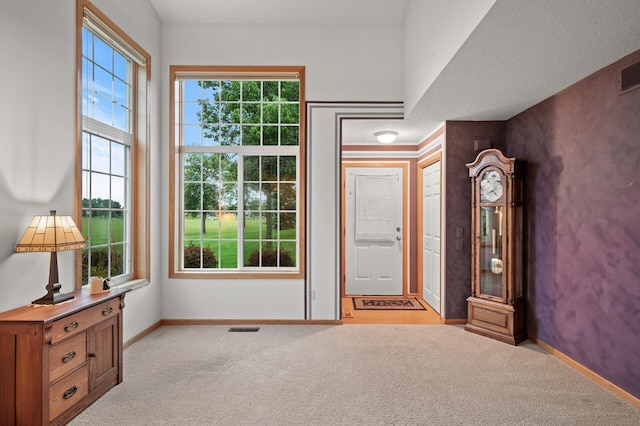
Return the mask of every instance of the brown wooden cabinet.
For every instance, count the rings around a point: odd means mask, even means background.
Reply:
[[[526,163],[521,160],[505,157],[498,149],[488,149],[479,153],[475,161],[467,165],[472,182],[472,294],[468,299],[468,316],[466,330],[480,334],[515,345],[526,338],[525,305],[523,282],[523,177]]]
[[[28,305],[0,314],[0,425],[34,425],[65,424],[110,389],[123,381],[122,312],[126,290],[113,290],[92,296],[87,288],[69,294],[76,296],[73,300],[55,305],[40,306]]]

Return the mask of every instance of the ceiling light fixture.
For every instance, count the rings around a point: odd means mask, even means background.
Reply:
[[[394,131],[387,130],[385,131],[381,131],[374,133],[379,143],[387,144],[391,143],[395,140],[398,135],[398,132]]]

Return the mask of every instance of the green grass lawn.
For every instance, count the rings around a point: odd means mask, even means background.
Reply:
[[[237,219],[205,220],[205,233],[201,234],[201,220],[197,218],[186,218],[184,224],[185,246],[188,246],[192,241],[194,245],[200,245],[200,239],[202,235],[202,246],[211,248],[217,259],[221,268],[237,268],[237,252],[238,236],[237,229],[238,223]],[[244,257],[245,262],[252,252],[259,249],[259,241],[245,241],[259,238],[262,231],[262,238],[266,237],[266,224],[257,217],[245,219],[244,227]],[[288,239],[295,240],[297,230],[293,228],[274,232],[273,238]],[[295,242],[281,244],[289,251],[295,261]]]
[[[91,261],[88,257],[88,249],[83,249],[83,266],[82,275],[83,285],[87,285],[89,276],[113,277],[120,275],[125,272],[124,267],[125,256],[124,251],[125,231],[125,224],[123,218],[108,219],[107,217],[96,216],[92,218],[82,217],[82,225],[83,235],[92,248],[91,251]],[[96,247],[98,246],[112,244],[107,247]]]
[[[238,242],[237,219],[205,220],[205,233],[201,234],[201,222],[199,218],[187,218],[184,222],[184,233],[185,247],[190,244],[199,245],[202,236],[202,245],[211,249],[216,257],[221,268],[237,268],[237,246]],[[110,227],[111,241],[109,241],[109,220],[104,217],[96,217],[92,218],[83,217],[82,227],[85,238],[89,228],[89,220],[91,219],[91,233],[90,238],[92,246],[116,242],[124,241],[124,219],[120,218],[112,219]],[[261,234],[264,240],[267,232],[266,222],[257,217],[245,219],[244,238],[245,238],[244,255],[246,261],[252,252],[259,249],[259,241],[246,241],[250,240],[258,240]],[[274,232],[273,239],[296,240],[296,229],[292,228]],[[281,243],[282,248],[286,249],[295,261],[295,241]]]
[[[83,235],[87,240],[87,232],[89,232],[89,220],[91,220],[91,234],[89,237],[92,246],[106,244],[110,242],[120,242],[124,241],[124,218],[115,218],[111,220],[111,241],[109,241],[109,220],[105,217],[94,217],[92,218],[82,217],[82,225]]]

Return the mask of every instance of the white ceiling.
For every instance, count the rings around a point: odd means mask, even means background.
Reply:
[[[398,25],[403,23],[406,7],[409,0],[179,0],[150,0],[163,23],[218,23],[241,24],[251,23],[274,24],[389,24]]]
[[[494,5],[442,71],[403,120],[352,120],[343,122],[343,144],[374,144],[374,131],[390,129],[400,132],[397,144],[417,144],[447,120],[506,120],[565,88],[603,67],[640,48],[640,0],[587,1],[583,0],[497,0]],[[410,0],[150,0],[162,22],[171,23],[200,23],[343,24],[348,25],[362,24],[401,25]],[[442,2],[438,1],[438,14],[446,20],[448,11],[442,9]],[[450,16],[452,25],[458,25],[455,16]],[[469,27],[460,30],[470,32]],[[432,43],[440,43],[435,37]]]

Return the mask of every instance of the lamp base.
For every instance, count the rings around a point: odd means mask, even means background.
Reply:
[[[74,296],[59,292],[56,288],[55,291],[50,289],[46,295],[32,302],[32,304],[47,305],[57,304],[74,298]]]
[[[41,298],[32,302],[32,304],[51,305],[63,302],[74,298],[74,296],[62,293],[59,291],[62,286],[58,281],[57,252],[53,251],[51,254],[51,258],[49,276],[49,281],[46,286],[47,294]]]

